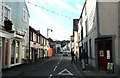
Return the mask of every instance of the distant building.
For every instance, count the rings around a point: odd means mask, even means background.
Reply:
[[[62,51],[61,44],[56,44],[57,53],[60,53]]]
[[[108,62],[109,63],[113,63],[113,67],[114,73],[120,73],[120,47],[120,22],[119,24],[120,18],[120,2],[118,2],[115,0],[112,2],[98,2],[95,0],[86,0],[84,7],[83,7],[81,15],[79,19],[79,45],[81,49],[81,52],[84,48],[87,53],[89,58],[88,61],[89,64],[93,66],[96,70],[97,71],[107,71]]]
[[[29,55],[28,53],[29,62],[36,62],[38,58],[39,59],[42,59],[46,57],[48,57],[48,49],[49,43],[47,38],[46,38],[41,34],[39,33],[41,32],[39,32],[30,26],[29,27],[29,45],[30,43],[29,48]]]
[[[74,39],[74,44],[73,49],[74,47],[74,53],[76,53],[77,52],[79,56],[79,52],[78,41],[78,27],[79,19],[73,19],[73,39],[74,37],[73,41]]]
[[[52,52],[51,50],[52,53],[51,53],[53,57],[56,53],[56,43],[53,39],[49,38],[48,39],[50,47],[48,48],[51,48]]]

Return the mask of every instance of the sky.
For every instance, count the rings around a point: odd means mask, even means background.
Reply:
[[[70,40],[70,36],[72,35],[73,27],[73,19],[79,19],[82,9],[82,8],[84,4],[84,0],[26,0],[27,2],[27,4],[30,16],[29,22],[31,27],[32,27],[37,30],[40,30],[40,32],[43,36],[47,37],[47,27],[48,29],[52,29],[52,33],[50,30],[48,33],[49,33],[49,37],[53,39],[54,40]],[[31,3],[28,3],[29,2]]]

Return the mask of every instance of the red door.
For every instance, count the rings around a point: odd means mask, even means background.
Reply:
[[[99,41],[97,42],[98,52],[98,59],[99,69],[101,70],[105,70],[106,71],[107,70],[107,66],[108,62],[112,62],[112,41],[110,40],[105,40],[103,41]]]
[[[5,59],[5,65],[9,64],[8,63],[8,40],[6,40],[6,48]]]

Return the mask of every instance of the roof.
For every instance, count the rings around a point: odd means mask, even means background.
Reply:
[[[83,17],[82,16],[86,3],[87,0],[86,0],[83,6],[81,13],[79,20]]]
[[[29,11],[26,3],[26,0],[23,1],[25,1],[25,5],[29,16],[30,17]]]

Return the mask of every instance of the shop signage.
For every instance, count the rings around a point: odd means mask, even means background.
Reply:
[[[110,50],[107,50],[107,59],[110,59]]]
[[[104,57],[104,52],[105,51],[101,50],[99,52],[100,57]]]
[[[25,36],[25,32],[20,31],[16,31],[16,34],[24,37]]]

